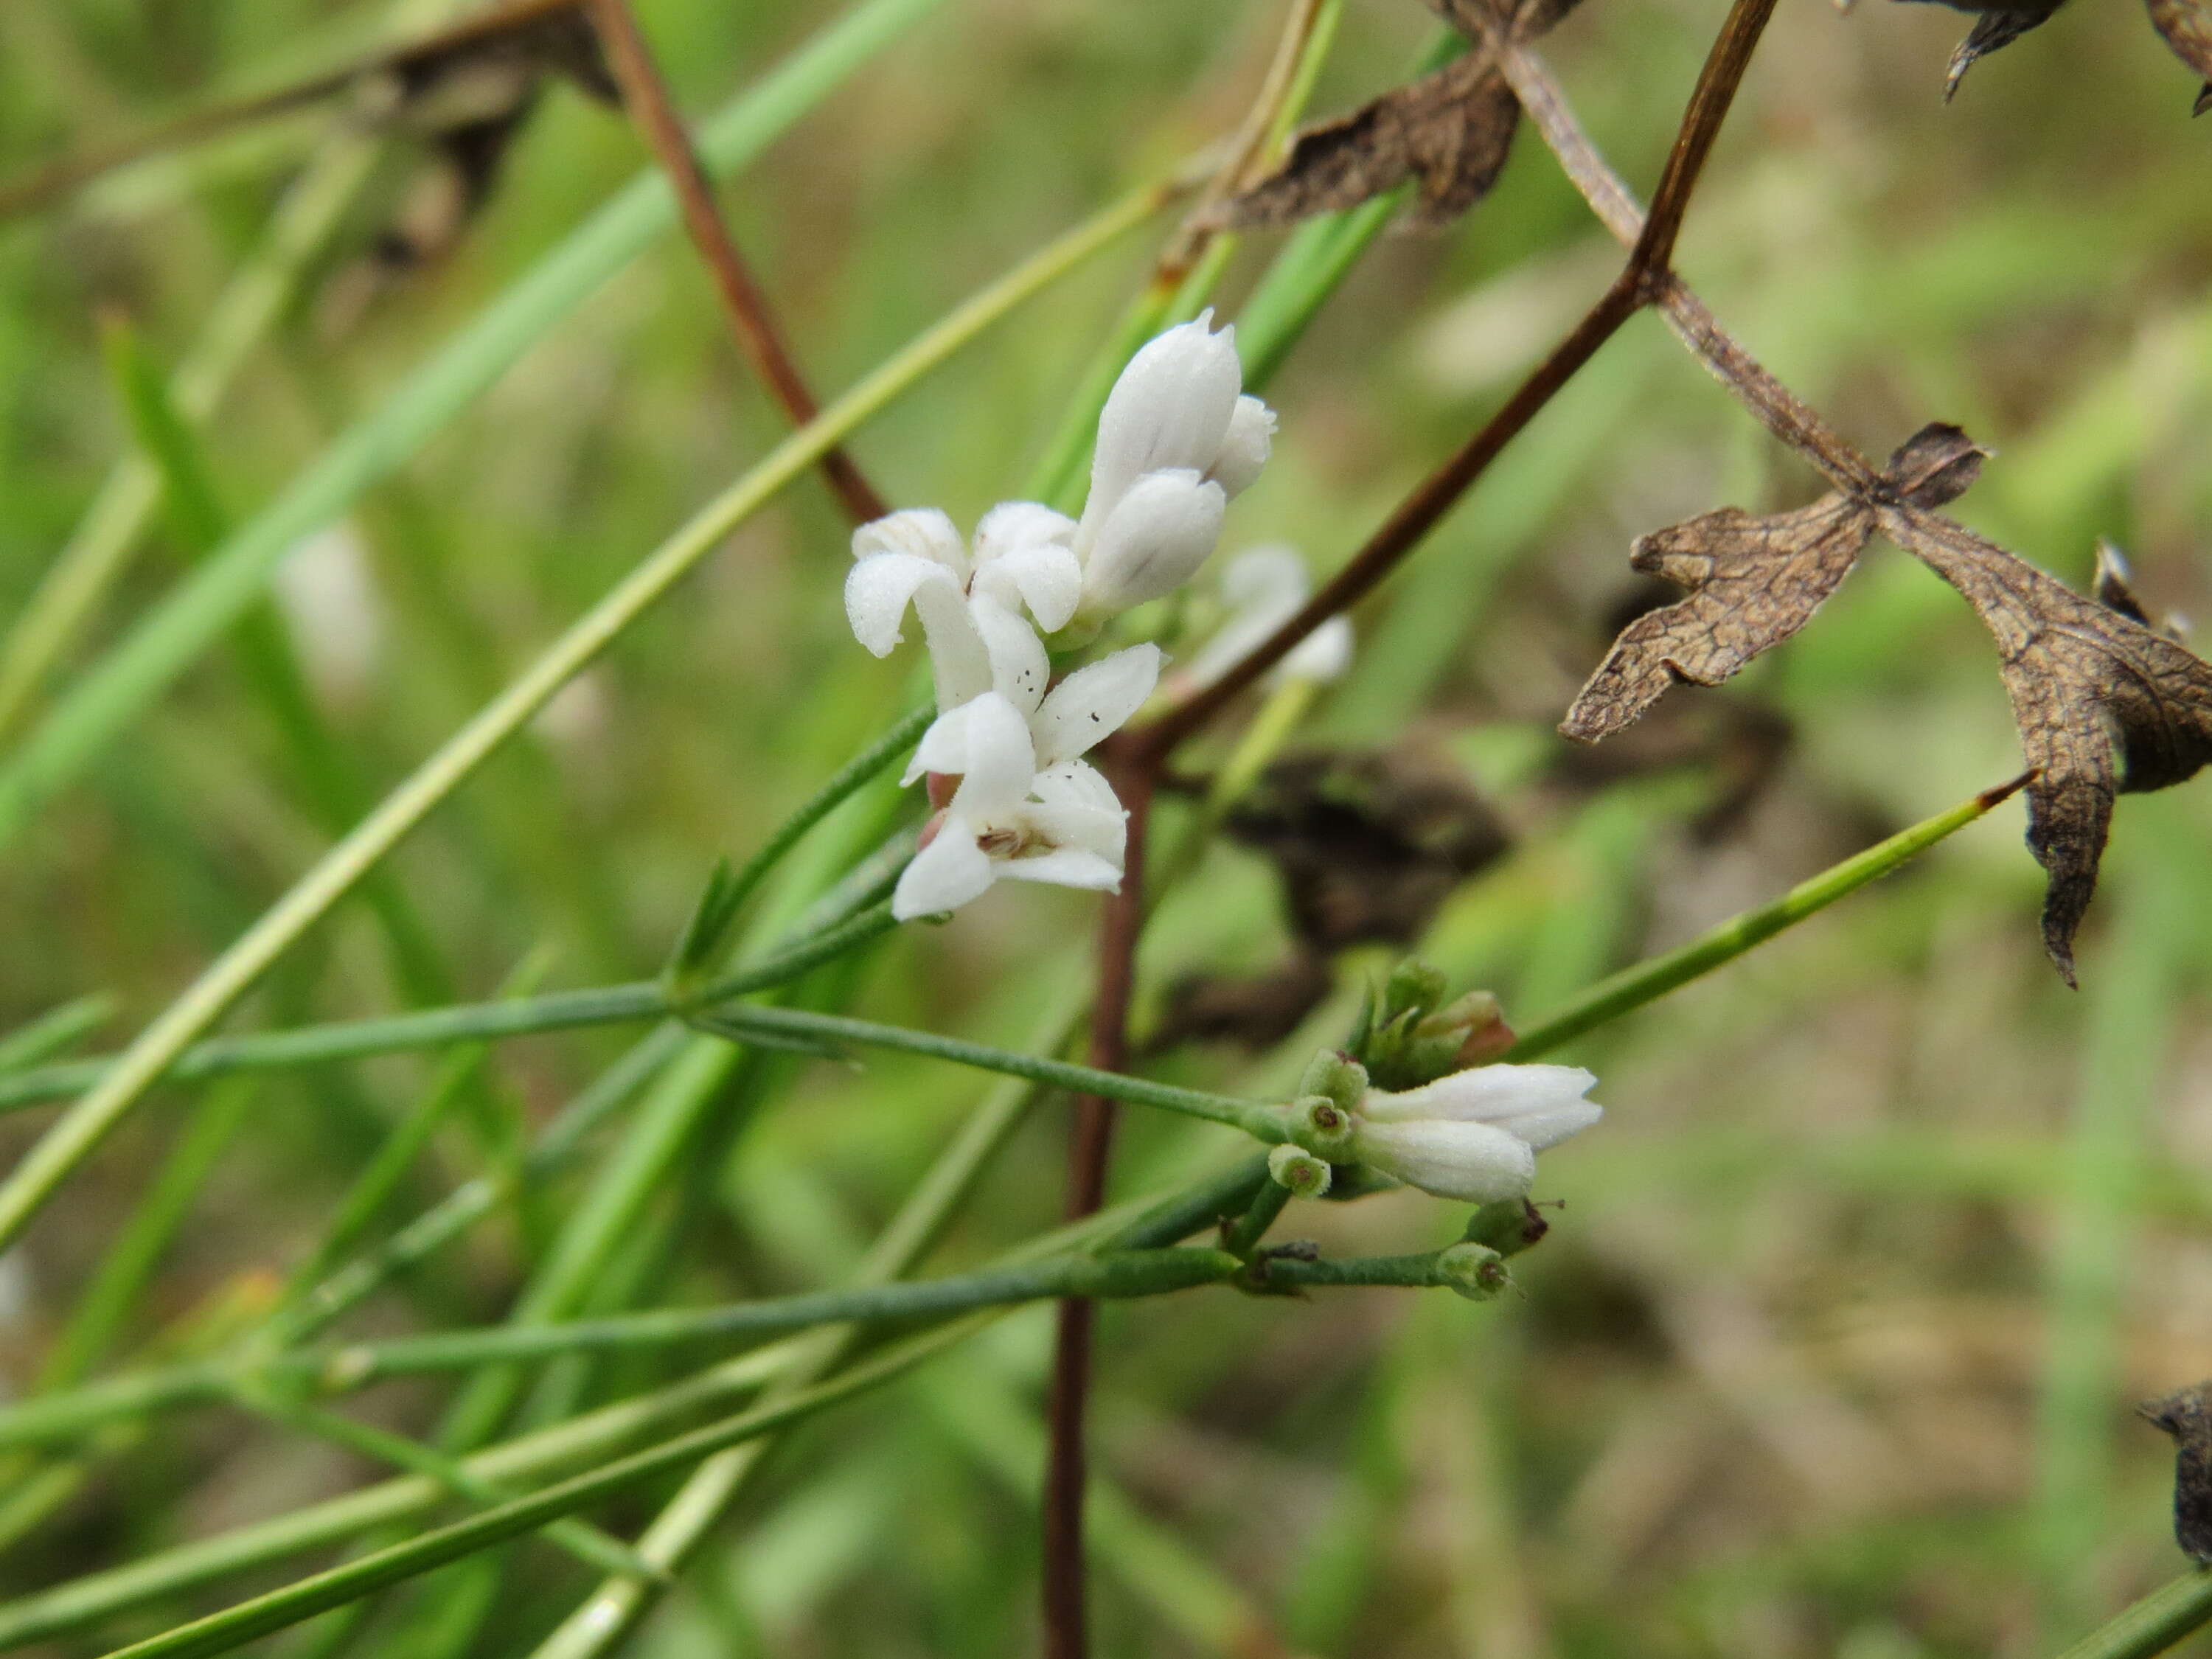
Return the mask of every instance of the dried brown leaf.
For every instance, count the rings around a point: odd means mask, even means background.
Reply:
[[[2195,103],[2194,112],[2201,115],[2212,106],[2212,4],[2206,0],[2146,0],[2151,21],[2171,50],[2206,82]]]
[[[1996,640],[2002,676],[2027,757],[2037,774],[2029,786],[2029,845],[2049,877],[2042,926],[2046,949],[2069,984],[2074,981],[2072,940],[2093,895],[2117,793],[2156,790],[2183,781],[2212,759],[2212,666],[2149,627],[2118,570],[2100,582],[2105,599],[2083,597],[2003,549],[1944,519],[1886,507],[1880,520],[1882,532],[1929,564],[1966,598]]]
[[[2212,1384],[2200,1384],[2136,1407],[2140,1415],[2172,1437],[2178,1443],[2173,1511],[2176,1541],[2184,1552],[2199,1563],[2212,1562],[2212,1407],[2207,1404]]]
[[[1982,58],[2006,46],[2048,21],[2059,9],[2057,3],[2048,5],[1982,12],[1951,57],[1947,66],[1942,97],[1947,103],[1952,100],[1967,70]]]
[[[1497,70],[1480,54],[1468,54],[1414,82],[1391,90],[1347,117],[1300,132],[1282,166],[1269,177],[1218,204],[1204,221],[1209,228],[1276,228],[1319,214],[1346,209],[1386,192],[1410,177],[1419,179],[1419,218],[1439,223],[1471,206],[1488,191],[1506,158],[1520,112],[1517,101]]]
[[[1717,685],[1800,629],[1850,571],[1874,531],[1876,510],[1867,503],[1838,491],[1792,512],[1762,516],[1728,507],[1638,538],[1630,556],[1633,567],[1690,590],[1688,597],[1629,623],[1574,702],[1559,728],[1577,741],[1595,742],[1634,722],[1675,683]],[[1938,506],[1964,491],[1978,469],[1981,453],[1954,427],[1926,427],[1892,458],[1886,477],[1900,495],[1921,505]]]
[[[1488,194],[1508,156],[1521,110],[1485,43],[1496,32],[1522,41],[1545,33],[1571,10],[1577,0],[1527,0],[1510,9],[1492,7],[1492,0],[1428,0],[1433,9],[1475,43],[1474,50],[1431,73],[1384,94],[1349,115],[1300,132],[1282,164],[1272,174],[1207,210],[1195,222],[1214,230],[1283,227],[1316,215],[1351,208],[1415,179],[1419,194],[1409,220],[1418,225],[1437,228],[1463,213]]]
[[[1461,882],[1504,854],[1511,844],[1506,827],[1458,773],[1395,754],[1342,750],[1291,757],[1270,767],[1230,816],[1225,827],[1233,839],[1267,855],[1277,866],[1294,933],[1310,950],[1328,953],[1365,940],[1408,944],[1420,937],[1444,900]]]

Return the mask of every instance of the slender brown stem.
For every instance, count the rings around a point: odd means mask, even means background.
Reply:
[[[1668,268],[1684,212],[1776,0],[1736,0],[1708,56],[1673,146],[1650,218],[1644,222],[1621,274],[1562,343],[1535,369],[1492,419],[1407,496],[1346,564],[1299,612],[1224,675],[1120,746],[1124,758],[1148,769],[1155,767],[1325,621],[1357,602],[1382,581],[1443,518],[1504,449],[1638,309],[1680,289]]]
[[[1046,1659],[1083,1659],[1088,1651],[1083,1515],[1087,1473],[1084,1433],[1097,1310],[1088,1300],[1069,1300],[1058,1307],[1054,1370],[1048,1407],[1048,1455],[1042,1502],[1042,1607]],[[1121,1071],[1128,1063],[1127,1024],[1134,980],[1134,957],[1144,915],[1145,844],[1154,783],[1148,769],[1121,769],[1113,781],[1130,817],[1121,886],[1105,908],[1100,937],[1098,980],[1092,1006],[1088,1063],[1103,1070]],[[1102,1206],[1117,1103],[1095,1095],[1079,1099],[1070,1145],[1066,1212],[1071,1219],[1091,1215]]]
[[[1777,0],[1736,0],[1708,55],[1667,161],[1641,235],[1630,255],[1631,270],[1655,276],[1669,271],[1674,246],[1689,201],[1758,43],[1771,15]]]
[[[277,116],[331,98],[374,74],[401,70],[473,46],[554,14],[575,9],[580,0],[515,0],[393,47],[384,48],[280,87],[204,105],[102,143],[56,158],[0,183],[0,219],[42,208],[112,170],[155,154],[207,140],[239,126]]]
[[[1722,328],[1710,310],[1679,277],[1668,275],[1653,301],[1674,332],[1777,437],[1802,455],[1839,487],[1863,495],[1879,489],[1880,470],[1772,375]],[[1510,46],[1501,54],[1500,67],[1532,121],[1594,213],[1617,240],[1632,247],[1641,242],[1645,221],[1633,197],[1585,134],[1539,56],[1526,47]]]
[[[712,186],[626,0],[592,0],[592,15],[626,106],[641,130],[674,190],[688,233],[712,276],[718,298],[741,347],[794,426],[805,426],[819,410],[775,323],[764,293],[738,248],[717,207]],[[832,447],[819,461],[831,490],[855,525],[882,517],[890,509],[842,447]]]

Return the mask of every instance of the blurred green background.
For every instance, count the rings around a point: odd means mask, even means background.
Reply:
[[[2130,1406],[2212,1373],[2212,793],[2202,783],[2124,804],[2070,994],[2037,945],[2039,874],[2015,803],[1913,867],[1560,1057],[1591,1066],[1601,1128],[1545,1159],[1539,1195],[1565,1205],[1504,1303],[1341,1292],[1304,1304],[1218,1292],[1108,1310],[1098,1388],[1100,1650],[1115,1655],[1847,1656],[2050,1651],[2183,1565],[2167,1532],[2171,1447]],[[1995,451],[1965,520],[2078,586],[2113,537],[2153,607],[2212,616],[2212,122],[2188,118],[2193,82],[2124,0],[2090,0],[1984,62],[1947,107],[1942,69],[1967,19],[1931,6],[1784,0],[1692,209],[1680,263],[1720,318],[1788,384],[1877,454],[1929,419],[1952,420]],[[1725,503],[1774,508],[1808,499],[1811,475],[1772,443],[1650,316],[1633,322],[1358,617],[1351,676],[1320,702],[1297,742],[1402,750],[1479,788],[1517,838],[1455,893],[1419,947],[1529,1024],[1609,969],[1679,941],[2018,769],[1993,652],[1972,616],[1930,574],[1885,546],[1797,639],[1723,690],[1676,692],[1643,731],[1571,756],[1551,727],[1640,587],[1625,563],[1633,536]],[[718,854],[743,853],[898,708],[912,662],[877,663],[853,643],[838,605],[845,532],[810,477],[715,556],[391,861],[453,995],[495,995],[525,962],[549,987],[650,975]],[[665,238],[530,349],[481,399],[293,561],[279,586],[284,629],[322,718],[378,796],[783,428],[728,342],[695,255]],[[979,283],[1137,180],[1235,125],[1272,49],[1280,9],[1259,1],[949,0],[808,114],[721,195],[825,393],[848,384]],[[635,1650],[650,1655],[989,1655],[1033,1645],[1040,1385],[1049,1316],[1033,1309],[883,1395],[810,1425]],[[155,1014],[331,838],[242,647],[214,652],[0,856],[0,1030],[90,991],[113,1012],[93,1047]],[[1324,572],[1490,411],[1610,279],[1619,256],[1525,130],[1495,196],[1446,236],[1387,238],[1334,296],[1267,392],[1283,422],[1261,483],[1238,501],[1224,550],[1286,539]],[[132,442],[99,319],[127,317],[140,349],[165,368],[185,353],[328,113],[297,115],[125,170],[0,228],[0,623],[16,617]],[[207,430],[211,483],[242,520],[312,461],[644,162],[635,137],[565,85],[544,94],[479,212],[406,269],[373,259],[425,158],[400,138],[316,249]],[[599,1305],[664,1305],[805,1288],[833,1278],[977,1097],[971,1076],[918,1060],[750,1073],[689,1138]],[[0,9],[0,174],[229,90],[329,64],[382,37],[368,0],[13,0]],[[337,1199],[438,1070],[407,1057],[294,1074],[252,1088],[124,1327],[99,1355],[108,1367],[223,1329],[312,1248]],[[861,432],[853,448],[900,505],[941,505],[963,522],[1017,491],[1167,226],[1140,232],[1030,304]],[[14,1595],[343,1489],[372,1472],[351,1455],[218,1411],[103,1459],[7,1540],[0,1592]],[[1041,1009],[1085,971],[1094,902],[1049,888],[1001,889],[943,929],[905,929],[840,993],[872,1017],[1026,1045]],[[191,1091],[173,1090],[104,1150],[3,1267],[0,1388],[28,1388],[149,1181],[174,1166]],[[1649,191],[1720,9],[1677,0],[1591,0],[1546,44],[1606,154]],[[623,1033],[503,1046],[410,1176],[392,1223],[506,1154],[621,1050]],[[1218,846],[1147,937],[1145,1007],[1193,970],[1261,969],[1286,949],[1267,865]],[[762,76],[834,15],[820,0],[642,0],[639,14],[690,111]],[[557,1182],[371,1306],[355,1328],[496,1320],[581,1178]],[[258,992],[234,1026],[368,1015],[399,1006],[386,932],[350,903]],[[977,1261],[1056,1217],[1065,1112],[1050,1107],[1022,1131],[938,1267]],[[1413,0],[1352,0],[1313,107],[1340,110],[1401,77],[1434,21]],[[458,1651],[521,1654],[575,1600],[582,1570],[541,1545],[512,1546],[487,1620]],[[156,525],[30,714],[173,588],[193,555],[168,520]],[[1260,1058],[1186,1045],[1153,1058],[1161,1073],[1206,1086],[1280,1086],[1387,957],[1340,963],[1339,991],[1302,1036]],[[1335,1249],[1429,1248],[1443,1224],[1432,1200],[1299,1207],[1287,1228]],[[1116,1190],[1150,1190],[1213,1143],[1132,1114]],[[235,1596],[154,1607],[39,1651],[96,1652]],[[440,1650],[418,1620],[428,1593],[393,1597],[363,1650]],[[578,1401],[613,1397],[673,1371],[627,1360],[573,1378]],[[365,1413],[419,1432],[437,1404],[427,1388],[386,1389]],[[1231,314],[1279,238],[1239,252],[1221,299]],[[45,1111],[0,1118],[0,1160],[12,1160]],[[653,1512],[644,1498],[599,1519],[627,1536]]]

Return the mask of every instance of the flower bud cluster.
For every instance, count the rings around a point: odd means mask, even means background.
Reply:
[[[1351,1052],[1325,1050],[1308,1066],[1286,1115],[1290,1141],[1332,1164],[1357,1164],[1437,1195],[1487,1204],[1524,1199],[1534,1185],[1536,1153],[1598,1122],[1602,1109],[1585,1097],[1595,1079],[1583,1068],[1547,1065],[1481,1064],[1511,1042],[1493,997],[1475,992],[1446,1002],[1443,975],[1425,964],[1407,961],[1393,972],[1376,1005],[1364,1012]]]
[[[1075,644],[1118,612],[1167,593],[1188,580],[1214,548],[1228,500],[1251,483],[1267,458],[1275,421],[1263,403],[1243,394],[1232,328],[1212,331],[1208,313],[1149,341],[1122,371],[1102,411],[1088,501],[1079,520],[1035,502],[1002,502],[979,521],[970,549],[946,515],[933,508],[898,511],[855,531],[844,603],[855,637],[878,657],[897,646],[908,611],[921,621],[932,660],[939,717],[923,738],[908,775],[958,780],[893,894],[893,913],[902,920],[952,910],[1002,878],[1111,890],[1119,887],[1127,818],[1109,782],[1081,757],[1135,714],[1156,685],[1164,658],[1150,643],[1125,648],[1054,682],[1048,637]]]

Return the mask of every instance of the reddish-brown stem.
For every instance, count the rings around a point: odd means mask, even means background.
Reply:
[[[1081,1659],[1088,1652],[1083,1513],[1087,1474],[1084,1431],[1096,1310],[1089,1299],[1060,1304],[1048,1419],[1048,1458],[1042,1501],[1042,1602],[1046,1659]],[[1120,889],[1105,907],[1098,948],[1099,972],[1092,1008],[1088,1060],[1101,1070],[1121,1071],[1127,1065],[1127,1019],[1133,988],[1135,952],[1143,919],[1146,834],[1154,782],[1148,769],[1115,769],[1113,781],[1128,813],[1124,872]],[[1078,1103],[1070,1146],[1066,1212],[1070,1219],[1093,1214],[1103,1203],[1116,1103],[1104,1097],[1085,1095]]]
[[[1121,746],[1125,759],[1150,770],[1277,663],[1321,623],[1347,608],[1378,585],[1443,518],[1508,444],[1638,308],[1679,288],[1668,267],[1686,205],[1760,35],[1771,16],[1776,0],[1736,0],[1708,56],[1673,146],[1650,219],[1645,221],[1620,276],[1575,328],[1480,430],[1415,489],[1346,565],[1306,605],[1232,670]]]
[[[1753,357],[1721,327],[1709,308],[1677,277],[1668,275],[1652,299],[1675,333],[1777,437],[1805,457],[1840,488],[1864,495],[1881,489],[1881,471]],[[1645,221],[1632,194],[1591,143],[1538,56],[1527,48],[1514,45],[1500,53],[1499,66],[1532,121],[1595,216],[1619,240],[1632,247],[1641,241]]]
[[[1377,585],[1441,520],[1496,458],[1632,315],[1676,286],[1668,266],[1683,214],[1776,0],[1736,0],[1705,64],[1673,146],[1654,204],[1620,275],[1573,331],[1472,438],[1416,488],[1352,559],[1299,612],[1231,672],[1149,727],[1110,747],[1106,757],[1130,811],[1129,865],[1120,895],[1106,913],[1091,1045],[1091,1064],[1118,1070],[1126,1061],[1126,1025],[1141,912],[1141,842],[1152,790],[1172,750],[1253,684],[1323,621],[1347,608]],[[1047,1659],[1083,1659],[1087,1651],[1081,1527],[1085,1473],[1082,1421],[1087,1389],[1093,1316],[1087,1304],[1062,1305],[1048,1412],[1049,1455],[1044,1504],[1044,1597]],[[1087,1214],[1101,1200],[1114,1107],[1105,1100],[1082,1102],[1071,1159],[1070,1214]]]
[[[592,15],[626,106],[643,133],[674,190],[689,234],[710,272],[719,300],[741,348],[794,425],[805,425],[819,410],[771,316],[766,295],[738,248],[716,204],[712,186],[626,0],[592,0]],[[890,509],[842,447],[826,451],[820,463],[829,486],[855,525],[881,517]]]

